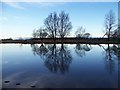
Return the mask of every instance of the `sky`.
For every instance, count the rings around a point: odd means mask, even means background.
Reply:
[[[67,13],[69,13],[70,20],[72,23],[73,28],[72,28],[71,32],[71,36],[74,36],[75,31],[81,26],[84,26],[82,27],[86,28],[86,32],[90,33],[92,37],[102,37],[104,34],[104,24],[105,14],[109,12],[111,9],[114,13],[115,11],[116,19],[117,21],[118,13],[118,3],[116,2],[0,2],[0,21],[1,29],[0,34],[0,38],[17,38],[21,37],[25,38],[28,37],[32,37],[32,33],[34,29],[38,29],[44,25],[44,21],[50,13],[55,12],[59,13],[58,14],[62,11],[64,11]]]

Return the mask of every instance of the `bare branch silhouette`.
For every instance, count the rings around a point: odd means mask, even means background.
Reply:
[[[90,33],[86,33],[85,31],[85,27],[84,29],[81,25],[81,27],[79,27],[75,33],[75,36],[78,38],[89,38],[91,36]]]
[[[114,36],[112,35],[116,33],[113,31],[117,30],[114,28],[116,27],[115,22],[115,15],[113,11],[111,9],[105,16],[105,23],[104,21],[105,25],[105,28],[106,32],[104,36],[107,35],[109,41],[109,38],[112,36]]]
[[[66,14],[63,10],[59,15],[59,27],[58,32],[60,37],[63,38],[68,35],[69,35],[71,28],[72,30],[72,25],[70,21],[69,20],[69,14]]]

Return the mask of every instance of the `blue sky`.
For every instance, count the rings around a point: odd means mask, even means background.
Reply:
[[[82,26],[87,29],[85,31],[91,33],[93,37],[102,37],[104,33],[103,34],[104,26],[104,22],[105,14],[109,12],[109,10],[113,10],[114,11],[116,16],[116,20],[117,20],[118,8],[118,3],[116,2],[61,2],[63,3],[57,2],[56,3],[54,2],[50,3],[46,2],[43,3],[39,2],[13,2],[15,3],[9,2],[3,2],[5,3],[0,3],[1,6],[2,4],[2,9],[0,9],[0,13],[3,13],[1,14],[0,15],[0,19],[2,27],[2,34],[0,34],[0,38],[6,38],[13,37],[11,38],[24,37],[31,37],[32,35],[32,31],[35,29],[37,29],[44,25],[44,20],[50,13],[55,11],[58,13],[62,12],[60,11],[66,11],[64,12],[69,13],[70,20],[72,23],[73,27],[71,32],[71,36],[73,36],[75,31],[81,26]]]

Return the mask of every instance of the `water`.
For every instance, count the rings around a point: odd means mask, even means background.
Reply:
[[[5,88],[29,88],[33,87],[40,88],[117,88],[118,86],[118,66],[120,62],[120,46],[116,45],[99,45],[73,44],[67,44],[69,45],[63,44],[64,45],[58,44],[57,45],[51,44],[42,45],[40,44],[31,45],[27,44],[25,45],[15,44],[3,44],[1,45],[2,49],[2,87]]]

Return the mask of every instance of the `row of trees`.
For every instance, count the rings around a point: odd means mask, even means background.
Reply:
[[[38,38],[47,37],[54,38],[58,37],[63,38],[68,35],[69,35],[70,32],[72,28],[72,25],[69,19],[69,14],[68,14],[63,11],[58,15],[56,12],[49,14],[51,15],[47,15],[49,16],[45,19],[44,23],[44,27],[40,28],[41,29],[35,30],[33,32],[33,37],[35,38],[40,37]]]
[[[45,20],[44,22],[44,26],[37,30],[34,30],[33,33],[33,37],[36,38],[45,38],[47,37],[52,38],[61,37],[59,38],[64,38],[64,37],[69,35],[71,30],[72,30],[72,24],[69,18],[69,14],[68,14],[63,11],[59,14],[58,14],[55,12],[54,12],[49,15],[48,16]],[[109,40],[110,37],[116,37],[120,36],[119,33],[120,35],[120,31],[119,27],[116,26],[118,26],[115,21],[116,21],[114,12],[111,9],[105,16],[105,33],[103,37],[106,36],[107,36]],[[79,38],[81,37],[88,38],[91,36],[90,33],[86,33],[84,28],[83,27],[79,27],[77,31],[75,32],[75,36]]]

